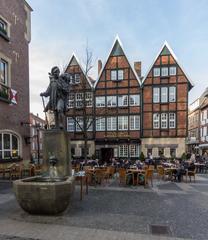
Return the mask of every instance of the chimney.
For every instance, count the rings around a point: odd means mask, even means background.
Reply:
[[[139,62],[134,62],[134,68],[139,78],[140,76],[141,78],[141,61],[137,61]]]
[[[98,75],[99,75],[102,68],[102,61],[100,60],[98,60]]]

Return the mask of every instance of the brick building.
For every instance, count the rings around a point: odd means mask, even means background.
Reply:
[[[32,113],[30,113],[30,135],[31,139],[30,141],[31,153],[31,157],[33,161],[39,161],[42,159],[43,155],[42,149],[43,139],[43,131],[45,128],[45,124],[46,124],[45,120],[44,120],[37,115],[35,115]]]
[[[185,141],[188,133],[188,92],[193,86],[192,82],[185,73],[178,60],[169,45],[165,42],[147,74],[143,79],[141,76],[141,62],[135,62],[133,67],[130,63],[125,53],[120,39],[116,37],[104,66],[99,59],[98,64],[98,77],[96,81],[93,85],[89,79],[85,79],[85,85],[79,83],[80,80],[76,82],[76,74],[83,74],[82,68],[74,56],[72,58],[66,71],[75,74],[72,94],[69,101],[68,126],[73,144],[77,143],[76,147],[76,151],[72,148],[75,156],[81,156],[82,141],[83,137],[78,125],[82,124],[83,108],[79,106],[84,98],[81,93],[84,88],[86,92],[90,92],[90,105],[87,110],[87,114],[92,120],[92,124],[89,130],[88,135],[90,143],[88,146],[91,150],[88,155],[91,156],[95,153],[97,157],[104,160],[108,160],[113,157],[128,158],[134,159],[138,157],[142,150],[145,155],[149,152],[155,157],[163,156],[168,157],[180,157],[186,149]],[[79,116],[80,122],[79,124],[73,121],[73,116]]]
[[[20,159],[30,159],[30,147],[29,142],[30,138],[29,119],[29,57],[28,50],[30,39],[30,17],[32,9],[25,0],[15,0],[11,1],[5,0],[1,0],[0,3],[0,107],[1,111],[0,118],[0,162],[14,161]]]
[[[87,139],[87,155],[91,156],[95,153],[94,136],[94,128],[93,130],[94,122],[93,118],[94,114],[93,97],[94,99],[93,88],[93,84],[92,79],[89,78],[84,70],[75,54],[73,54],[66,69],[66,72],[71,74],[71,80],[70,78],[71,88],[71,92],[69,97],[67,125],[67,129],[70,133],[72,156],[76,157],[83,156],[84,154],[85,143],[84,139]]]
[[[155,59],[143,82],[143,104],[142,115],[143,119],[142,134],[143,137],[142,142],[142,150],[145,155],[150,151],[154,157],[162,156],[171,157],[180,157],[186,149],[185,145],[185,141],[188,131],[188,92],[193,86],[192,82],[185,73],[177,58],[167,42],[165,42]]]

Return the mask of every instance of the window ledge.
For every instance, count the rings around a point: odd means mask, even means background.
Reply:
[[[0,96],[0,101],[7,102],[5,103],[10,103],[10,100],[6,98],[4,98]]]
[[[3,32],[0,30],[0,36],[4,38],[5,40],[9,42],[10,40],[8,36],[9,35],[7,35]]]
[[[8,163],[19,162],[24,159],[21,158],[17,158],[5,159],[4,159],[0,158],[0,163]]]

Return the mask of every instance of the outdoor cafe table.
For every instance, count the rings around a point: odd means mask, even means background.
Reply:
[[[76,181],[80,181],[80,200],[84,199],[83,198],[83,185],[85,181],[86,193],[87,195],[88,193],[88,177],[85,173],[84,171],[81,171],[74,174],[74,176]]]

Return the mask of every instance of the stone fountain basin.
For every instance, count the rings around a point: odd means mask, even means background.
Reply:
[[[36,177],[32,177],[14,181],[13,184],[13,188],[18,202],[22,209],[31,214],[45,214],[52,215],[60,213],[64,211],[70,204],[74,189],[74,177],[70,176],[71,177],[59,178],[51,180],[50,178],[38,176],[34,176]]]

